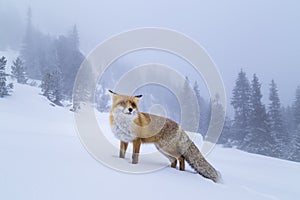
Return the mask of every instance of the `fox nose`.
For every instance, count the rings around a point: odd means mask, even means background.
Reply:
[[[134,110],[132,108],[128,108],[128,110],[130,113]]]

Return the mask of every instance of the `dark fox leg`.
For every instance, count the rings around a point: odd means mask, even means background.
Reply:
[[[171,161],[171,166],[172,168],[176,168],[177,164],[177,160],[175,159],[172,163]]]
[[[121,158],[125,158],[125,154],[128,146],[128,143],[121,141],[120,142],[120,150],[119,157]]]
[[[177,164],[177,159],[163,152],[158,146],[159,145],[155,145],[159,152],[161,153],[169,159],[171,163],[171,167],[174,168],[176,168]]]
[[[176,168],[177,164],[177,159],[164,153],[161,153],[164,155],[169,159],[171,163],[171,167],[174,168]]]
[[[178,168],[182,171],[185,171],[185,161],[183,156],[180,156],[178,159],[180,164],[180,168]]]
[[[137,164],[138,162],[138,158],[140,149],[141,141],[140,139],[137,139],[133,141],[133,149],[132,160],[132,164]]]

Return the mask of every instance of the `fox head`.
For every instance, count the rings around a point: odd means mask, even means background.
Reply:
[[[108,91],[110,92],[112,99],[112,104],[111,111],[114,112],[120,112],[127,115],[135,115],[138,110],[138,105],[139,101],[142,97],[142,95],[130,96],[118,94],[110,90]]]

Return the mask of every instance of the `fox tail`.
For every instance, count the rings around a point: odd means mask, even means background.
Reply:
[[[184,136],[180,141],[178,147],[179,152],[193,169],[198,173],[204,177],[212,180],[219,183],[223,182],[221,176],[220,172],[219,172],[210,164],[208,162],[203,156],[199,150],[194,143],[190,140],[186,134],[181,135]]]

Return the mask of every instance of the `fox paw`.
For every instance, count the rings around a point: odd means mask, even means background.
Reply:
[[[119,157],[121,158],[125,158],[125,154],[120,154]]]
[[[138,160],[132,160],[132,164],[137,164],[138,162]]]

